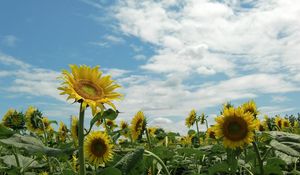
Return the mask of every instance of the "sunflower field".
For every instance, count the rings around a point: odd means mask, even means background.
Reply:
[[[185,123],[188,128],[196,128],[196,130],[191,129],[184,135],[174,132],[168,132],[161,128],[149,126],[146,116],[143,111],[137,111],[130,122],[122,120],[117,123],[116,119],[122,117],[114,104],[115,100],[122,100],[124,96],[116,91],[122,87],[108,75],[104,75],[98,66],[94,67],[83,65],[70,65],[71,71],[63,70],[60,78],[61,84],[58,88],[65,97],[75,103],[79,103],[78,116],[72,116],[69,123],[58,122],[50,120],[36,107],[30,106],[24,113],[14,109],[9,109],[3,117],[0,126],[0,173],[4,175],[8,174],[27,175],[72,175],[76,174],[83,175],[170,175],[230,174],[249,175],[257,174],[261,175],[300,174],[300,115],[272,116],[261,114],[253,100],[244,103],[239,106],[234,106],[229,103],[223,104],[218,117],[216,117],[214,125],[209,125],[206,113],[198,114],[193,108],[186,117]],[[91,110],[93,116],[85,128],[84,120],[86,110]],[[206,127],[206,131],[200,131],[199,125]],[[264,115],[263,119],[257,118]]]

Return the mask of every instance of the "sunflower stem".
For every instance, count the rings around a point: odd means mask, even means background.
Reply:
[[[78,134],[78,139],[79,145],[78,149],[79,153],[79,159],[80,171],[79,175],[85,175],[85,166],[84,149],[84,145],[83,147],[84,141],[84,114],[85,110],[82,107],[82,103],[80,103],[79,121]]]
[[[149,138],[148,128],[145,129],[148,145],[149,145],[149,149],[151,149],[152,148],[151,143],[150,136]]]
[[[199,138],[200,134],[199,130],[198,121],[196,119],[196,123],[197,133],[197,138]]]
[[[263,163],[263,159],[262,161],[261,154],[260,153],[256,142],[252,142],[254,150],[257,156],[258,164],[259,162],[260,174],[263,175],[264,174]]]

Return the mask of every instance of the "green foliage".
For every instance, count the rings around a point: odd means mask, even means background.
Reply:
[[[143,157],[144,150],[143,148],[139,148],[134,151],[127,154],[113,167],[115,167],[121,170],[123,174],[127,174],[131,172],[136,167],[138,163],[142,161]]]

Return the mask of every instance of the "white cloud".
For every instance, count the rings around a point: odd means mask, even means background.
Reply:
[[[11,56],[3,54],[4,53],[0,53],[0,63],[5,65],[12,66],[17,66],[24,69],[27,68],[31,67],[30,65]]]
[[[2,38],[2,43],[7,46],[10,47],[14,47],[19,39],[15,36],[13,35],[7,35]]]
[[[116,44],[120,44],[125,42],[125,40],[123,38],[111,35],[107,35],[104,37],[105,39],[106,40]]]
[[[276,103],[281,103],[289,100],[289,98],[285,96],[279,95],[275,95],[273,96],[272,97],[272,101]]]
[[[148,58],[144,55],[140,54],[139,55],[135,55],[133,58],[133,59],[138,60],[146,60]]]

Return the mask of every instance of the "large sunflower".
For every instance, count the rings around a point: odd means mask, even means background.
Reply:
[[[223,143],[225,147],[228,147],[234,149],[238,147],[242,147],[245,145],[250,144],[253,140],[254,134],[254,130],[255,130],[257,126],[257,122],[254,122],[254,118],[252,114],[250,113],[245,113],[241,107],[240,109],[240,107],[236,109],[232,107],[229,108],[225,109],[224,108],[223,114],[215,119],[216,121],[215,130],[217,139],[218,138],[223,138]]]
[[[71,135],[75,144],[76,145],[78,141],[78,124],[79,126],[78,122],[78,118],[76,116],[72,116],[71,121]]]
[[[196,112],[193,108],[193,110],[191,110],[188,116],[185,120],[185,125],[190,128],[196,121],[196,116],[197,118],[196,113]]]
[[[23,129],[25,124],[25,119],[24,114],[13,109],[9,109],[5,115],[4,115],[2,119],[4,126],[14,129]]]
[[[247,102],[242,105],[242,107],[244,111],[244,112],[248,112],[252,114],[253,114],[254,118],[255,117],[259,114],[259,110],[258,112],[256,104],[253,100],[251,100]]]
[[[112,151],[113,146],[109,137],[105,132],[96,131],[92,132],[87,136],[85,141],[84,144],[85,156],[88,161],[93,164],[99,166],[97,165],[103,164],[108,161],[112,159],[113,155],[113,149]]]
[[[115,105],[111,102],[114,100],[120,99],[122,95],[119,93],[113,91],[121,86],[113,81],[110,76],[102,76],[102,72],[99,70],[99,66],[95,66],[94,68],[84,65],[76,66],[78,65],[70,65],[71,73],[65,70],[62,71],[63,76],[61,78],[63,79],[62,86],[57,89],[62,90],[61,95],[65,94],[69,95],[67,99],[73,99],[78,102],[81,102],[84,110],[88,106],[90,106],[94,115],[100,107],[101,110],[105,109],[104,104],[108,104],[115,109]]]
[[[133,140],[137,140],[143,133],[145,129],[146,125],[146,119],[143,112],[142,111],[138,111],[134,117],[131,122],[131,130],[132,138]]]

